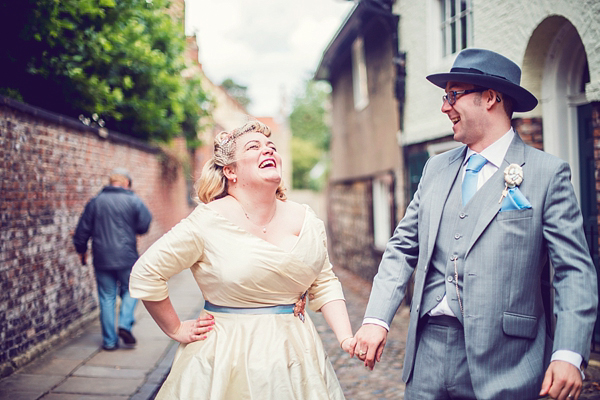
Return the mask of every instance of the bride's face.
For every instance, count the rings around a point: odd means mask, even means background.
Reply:
[[[248,132],[237,138],[235,154],[235,172],[239,185],[253,185],[259,183],[274,183],[279,184],[281,180],[281,157],[277,151],[274,143],[267,137],[261,133],[255,132]]]

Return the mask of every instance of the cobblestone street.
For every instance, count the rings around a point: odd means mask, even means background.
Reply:
[[[338,342],[333,333],[329,328],[321,314],[310,314],[321,336],[322,340],[340,381],[347,400],[378,399],[404,399],[404,384],[401,379],[409,312],[408,308],[402,306],[393,322],[381,362],[376,365],[373,371],[368,370],[357,358],[350,359],[348,355],[340,349]],[[371,288],[369,283],[342,269],[336,269],[335,271],[342,284],[354,333],[361,325]]]
[[[393,322],[381,362],[371,372],[356,358],[352,359],[340,349],[334,334],[329,328],[321,314],[310,314],[320,334],[327,352],[330,357],[345,394],[347,400],[396,399],[404,399],[404,384],[401,379],[409,312],[408,307],[401,306]],[[360,327],[371,289],[370,284],[345,270],[339,268],[334,270],[342,284],[354,333]],[[592,353],[590,364],[586,370],[586,378],[580,400],[600,399],[600,354]]]

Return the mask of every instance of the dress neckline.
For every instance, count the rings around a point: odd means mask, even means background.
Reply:
[[[270,242],[265,239],[250,232],[236,224],[226,217],[217,211],[213,209],[204,203],[200,203],[200,206],[210,211],[213,215],[222,220],[229,225],[244,234],[248,235],[261,241],[277,249],[282,252],[287,254],[291,254],[297,246],[305,230],[307,222],[309,211],[308,213],[309,208],[307,204],[302,204],[305,210],[305,213],[301,229],[292,247],[288,250],[282,248]]]

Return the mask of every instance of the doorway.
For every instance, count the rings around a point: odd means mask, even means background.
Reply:
[[[599,288],[600,286],[600,259],[598,241],[598,208],[596,190],[594,147],[592,119],[592,108],[591,104],[582,105],[577,108],[578,114],[579,139],[580,159],[581,199],[581,208],[583,219],[584,230],[587,242],[598,276]],[[598,352],[600,343],[600,309],[599,309],[594,332],[593,340],[594,350]]]

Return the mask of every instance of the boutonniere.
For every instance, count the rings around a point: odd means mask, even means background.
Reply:
[[[518,186],[522,183],[524,178],[522,166],[513,163],[506,167],[504,171],[505,187],[500,198],[499,203],[501,203],[504,198],[508,195],[509,190]]]

